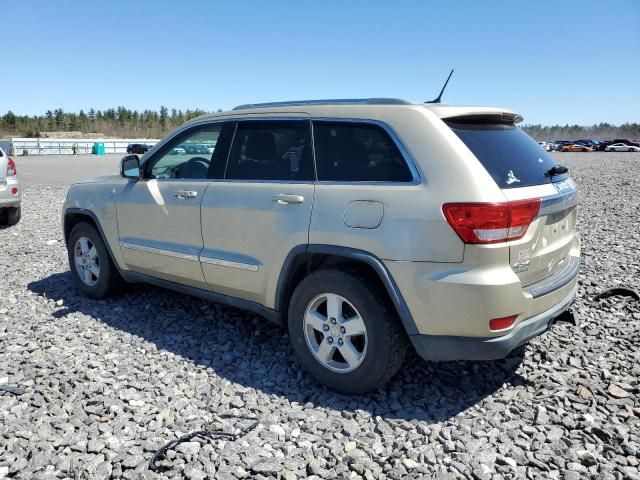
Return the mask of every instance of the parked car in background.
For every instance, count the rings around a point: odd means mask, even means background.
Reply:
[[[536,142],[546,151],[552,151],[555,149],[554,144],[553,144],[549,142],[541,141],[543,142]]]
[[[582,139],[575,142],[573,143],[577,144],[584,145],[591,148],[594,151],[596,151],[599,144],[599,141],[592,139]]]
[[[569,144],[567,145],[563,145],[559,150],[559,151],[564,152],[593,152],[592,148],[585,145],[579,144]]]
[[[596,149],[598,151],[605,151],[606,147],[607,147],[615,142],[612,141],[600,141],[597,146]]]
[[[146,144],[129,144],[127,147],[127,153],[130,154],[145,154],[152,147]]]
[[[240,106],[232,111],[200,117],[171,132],[147,157],[124,156],[119,174],[70,186],[63,210],[63,228],[72,278],[79,291],[96,300],[110,295],[121,281],[145,282],[253,311],[285,327],[300,364],[319,381],[340,393],[353,394],[374,390],[389,380],[401,367],[409,346],[425,359],[435,361],[497,359],[548,329],[576,297],[581,245],[576,233],[577,189],[568,172],[516,125],[522,117],[501,108],[419,104],[393,99],[360,100],[293,102]],[[209,139],[217,141],[213,154],[166,158],[186,142]]]
[[[572,141],[564,140],[557,140],[553,142],[555,148],[554,149],[559,151],[561,147],[565,145],[570,145],[574,143]]]
[[[640,152],[640,147],[621,143],[616,143],[614,144],[608,145],[605,149],[606,152]]]
[[[7,155],[1,147],[0,150],[0,225],[14,225],[18,223],[21,217],[21,197],[22,195],[21,186],[17,176],[17,168],[14,160]]]
[[[206,154],[213,153],[213,150],[210,152],[206,145],[198,144],[195,148],[195,152],[193,153]]]
[[[614,139],[612,142],[612,143],[617,144],[619,143],[632,146],[640,147],[640,142],[633,141],[628,139]]]
[[[198,153],[197,150],[198,145],[191,143],[184,143],[186,144],[182,144],[181,146],[185,151],[186,154],[191,154]]]

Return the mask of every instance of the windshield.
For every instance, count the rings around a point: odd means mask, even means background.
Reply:
[[[482,164],[500,188],[515,188],[543,184],[562,180],[567,178],[567,174],[550,176],[546,173],[553,167],[557,165],[556,161],[529,136],[519,128],[513,125],[480,123],[476,124],[466,123],[456,123],[450,120],[447,124],[474,154]]]

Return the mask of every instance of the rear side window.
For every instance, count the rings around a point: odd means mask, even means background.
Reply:
[[[566,174],[550,177],[547,172],[558,163],[530,137],[518,127],[511,125],[478,123],[457,123],[449,121],[448,125],[473,153],[482,164],[500,188],[515,188],[549,183],[567,178]]]
[[[408,182],[412,180],[411,172],[405,160],[395,144],[384,129],[376,125],[345,122],[323,122],[313,122],[314,128],[314,143],[318,180],[323,181],[348,181],[352,182],[367,181],[394,182]]]
[[[229,179],[248,180],[312,181],[314,177],[309,121],[238,121],[225,177]]]

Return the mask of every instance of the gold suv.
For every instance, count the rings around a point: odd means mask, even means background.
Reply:
[[[71,270],[79,289],[92,298],[104,298],[124,282],[145,282],[249,310],[287,327],[291,344],[302,365],[321,382],[342,393],[359,393],[374,389],[395,375],[410,345],[427,361],[497,359],[544,330],[574,301],[581,248],[575,232],[577,191],[566,171],[516,125],[522,117],[505,109],[419,104],[392,99],[289,102],[251,105],[191,120],[167,136],[141,158],[132,154],[122,158],[120,174],[72,185],[63,208],[63,225]]]

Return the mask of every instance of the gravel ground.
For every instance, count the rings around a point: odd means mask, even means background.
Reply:
[[[366,396],[342,397],[317,386],[294,362],[285,331],[247,313],[150,287],[131,286],[128,294],[108,301],[91,301],[76,294],[69,275],[59,218],[66,188],[30,185],[25,192],[23,221],[17,227],[0,229],[0,384],[17,384],[26,391],[20,396],[0,392],[0,478],[285,478],[492,478],[639,479],[640,439],[640,303],[622,296],[596,302],[591,297],[606,287],[620,284],[640,289],[639,154],[561,154],[581,189],[579,226],[584,258],[573,323],[569,314],[550,331],[501,361],[430,364],[413,357],[387,388]],[[190,441],[170,453],[162,474],[149,471],[148,462],[156,448],[180,435],[202,427],[222,413],[251,414],[260,418],[259,427],[237,441]]]

